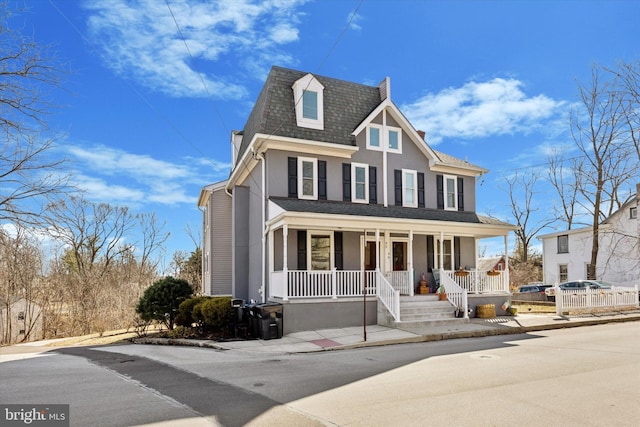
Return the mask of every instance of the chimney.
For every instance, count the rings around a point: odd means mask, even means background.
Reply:
[[[418,135],[419,134],[423,141],[425,140],[425,132],[422,130],[417,130]]]

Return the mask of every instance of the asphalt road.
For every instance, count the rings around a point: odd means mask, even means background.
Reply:
[[[212,425],[239,426],[245,425],[462,426],[636,426],[640,418],[640,321],[525,334],[454,340],[306,354],[281,355],[180,347],[133,345],[64,348],[40,354],[0,355],[0,403],[70,403],[72,426],[123,426],[144,425],[189,426]]]

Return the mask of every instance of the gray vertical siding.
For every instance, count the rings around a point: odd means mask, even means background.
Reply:
[[[209,253],[209,269],[210,279],[208,292],[212,295],[232,295],[232,199],[225,193],[224,188],[211,193],[209,200],[209,207],[208,211],[209,215],[210,234],[211,238],[209,239],[210,245],[207,249]]]
[[[241,186],[236,186],[233,191],[233,213],[234,221],[233,226],[234,244],[233,248],[234,252],[234,268],[233,295],[237,298],[248,299],[248,286],[249,276],[247,267],[249,263],[249,229],[248,225],[249,209],[249,189]]]

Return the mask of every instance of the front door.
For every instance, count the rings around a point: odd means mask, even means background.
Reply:
[[[376,247],[376,241],[367,241],[365,245],[364,252],[364,269],[367,271],[371,271],[376,269],[377,252]]]
[[[394,271],[406,271],[407,269],[406,254],[407,242],[399,241],[394,241],[392,244],[392,258],[393,262],[392,269]]]

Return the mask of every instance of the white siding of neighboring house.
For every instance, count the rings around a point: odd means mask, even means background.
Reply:
[[[640,227],[637,219],[631,219],[629,212],[630,205],[626,205],[601,224],[599,230],[599,247],[598,260],[596,268],[596,278],[616,285],[627,286],[640,285]],[[552,285],[560,282],[559,273],[560,265],[565,264],[569,267],[567,280],[587,279],[587,265],[591,262],[592,232],[591,226],[581,229],[565,231],[544,235],[539,237],[543,244],[543,267],[544,283]],[[568,235],[569,243],[569,253],[558,254],[558,239],[559,235]],[[637,206],[637,197],[635,202],[633,206]]]
[[[5,344],[22,342],[23,341],[35,341],[43,338],[43,321],[40,307],[34,303],[30,303],[23,297],[11,302],[8,308],[5,304],[0,304],[0,343]],[[24,338],[28,332],[28,338]]]

